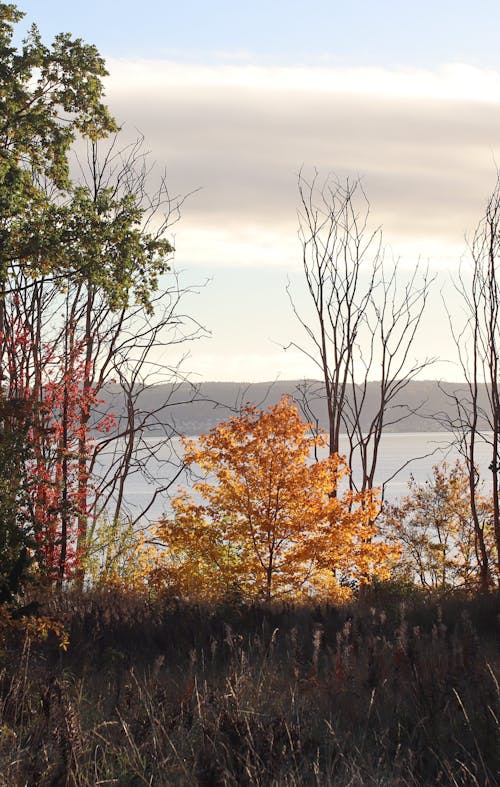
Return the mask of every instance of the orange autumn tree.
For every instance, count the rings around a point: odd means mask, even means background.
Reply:
[[[339,596],[340,589],[336,577],[344,574],[363,583],[376,576],[387,576],[387,562],[391,549],[376,539],[377,531],[374,521],[379,509],[377,493],[372,490],[361,493],[349,491],[332,493],[349,470],[338,454],[317,462],[311,461],[315,447],[326,445],[327,435],[313,433],[311,425],[303,422],[297,409],[287,397],[264,412],[247,405],[240,415],[218,425],[196,441],[184,439],[185,459],[189,466],[197,465],[204,472],[204,479],[194,484],[193,493],[183,490],[172,502],[173,516],[158,523],[156,535],[168,548],[169,559],[163,562],[163,569],[182,578],[179,590],[193,588],[214,597],[236,592],[244,598],[272,599],[308,595]]]

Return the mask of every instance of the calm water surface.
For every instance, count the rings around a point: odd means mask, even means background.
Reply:
[[[386,434],[382,439],[376,482],[378,484],[387,479],[392,478],[386,486],[386,498],[396,500],[408,492],[408,481],[412,475],[417,482],[423,482],[432,475],[432,467],[445,461],[452,463],[461,456],[453,444],[452,435],[445,433],[427,432],[429,433],[398,433]],[[137,476],[128,480],[126,497],[130,510],[133,515],[148,502],[154,489],[154,485]],[[489,475],[488,466],[491,461],[491,449],[485,441],[477,446],[477,459],[482,478],[487,480]],[[147,518],[155,519],[168,509],[168,492],[158,497]],[[155,468],[149,467],[153,477],[159,477],[164,471],[156,473]],[[345,442],[341,449],[347,450],[347,442]],[[175,492],[177,484],[170,490],[171,494]],[[190,484],[185,479],[183,485]]]

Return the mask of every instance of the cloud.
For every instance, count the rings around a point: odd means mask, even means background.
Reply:
[[[321,93],[353,95],[376,95],[380,97],[484,101],[494,103],[500,103],[500,75],[496,71],[459,63],[444,65],[433,71],[414,68],[393,69],[377,67],[321,67],[242,65],[204,65],[164,60],[133,59],[129,60],[110,58],[107,62],[110,75],[109,83],[125,92],[135,88],[155,91],[159,88],[197,88],[210,89],[231,88],[256,90],[260,92]]]
[[[495,176],[495,154],[500,148],[500,73],[463,65],[445,66],[435,71],[355,68],[289,68],[234,65],[206,66],[164,61],[108,60],[107,96],[112,110],[131,135],[139,128],[160,167],[165,166],[174,191],[185,192],[201,186],[201,190],[188,201],[178,233],[189,244],[187,253],[196,262],[251,262],[288,264],[296,225],[297,192],[296,180],[299,169],[362,178],[371,203],[374,222],[383,224],[387,241],[419,249],[425,257],[432,249],[461,243],[465,231],[476,224]]]

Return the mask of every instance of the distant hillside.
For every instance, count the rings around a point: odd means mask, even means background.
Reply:
[[[284,395],[289,395],[302,405],[306,403],[309,411],[323,429],[327,428],[327,410],[320,383],[316,381],[299,381],[295,380],[245,384],[234,382],[204,382],[195,387],[187,383],[176,385],[156,385],[136,393],[137,405],[142,413],[154,413],[154,417],[148,419],[148,428],[160,432],[173,426],[180,434],[197,435],[205,432],[240,409],[243,404],[251,403],[264,408],[275,403]],[[467,388],[465,384],[453,383],[440,384],[436,381],[416,381],[408,384],[399,397],[394,400],[387,412],[387,432],[425,432],[446,430],[444,414],[449,417],[454,415],[452,396],[467,401]],[[104,393],[106,400],[104,409],[112,410],[116,417],[124,417],[125,411],[122,396],[117,386],[109,386]],[[368,392],[363,427],[367,427],[375,411],[379,383],[373,382],[368,384]],[[485,400],[484,385],[481,392],[481,400]]]

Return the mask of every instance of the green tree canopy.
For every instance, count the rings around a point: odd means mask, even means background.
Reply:
[[[0,4],[0,276],[4,283],[11,264],[42,265],[42,251],[48,247],[48,218],[54,218],[48,208],[55,190],[62,192],[70,188],[68,154],[75,137],[80,134],[93,140],[106,135],[117,128],[104,103],[102,78],[106,75],[105,65],[96,48],[66,34],[59,34],[50,46],[43,44],[37,26],[32,27],[18,50],[13,44],[14,27],[24,16],[13,4]]]

